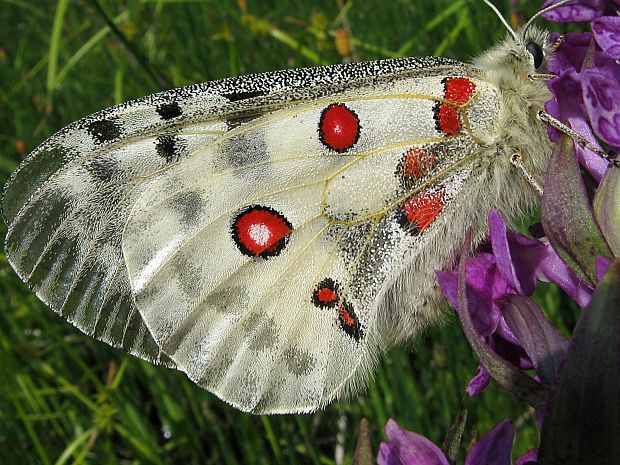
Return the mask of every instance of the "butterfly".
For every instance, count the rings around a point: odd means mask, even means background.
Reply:
[[[485,235],[487,210],[495,207],[510,221],[535,207],[552,148],[544,124],[536,116],[550,97],[545,82],[527,77],[545,71],[552,52],[547,34],[530,23],[469,64],[438,57],[396,59],[288,70],[230,78],[158,93],[109,108],[70,124],[42,143],[22,162],[5,186],[1,209],[8,228],[4,250],[13,268],[47,305],[85,333],[146,360],[180,370],[193,381],[239,409],[255,413],[311,412],[360,389],[369,377],[382,351],[413,338],[443,315],[433,272],[451,265],[469,227],[478,242]]]

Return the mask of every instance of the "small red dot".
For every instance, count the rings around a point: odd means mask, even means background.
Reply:
[[[339,310],[339,316],[343,324],[347,326],[354,326],[356,323],[356,319],[352,317],[350,313],[348,312],[346,308],[342,307]]]
[[[329,148],[339,152],[343,152],[349,149],[356,143],[359,138],[361,127],[357,115],[344,104],[332,104],[323,110],[320,120],[319,127],[319,137],[323,144]]]
[[[313,292],[312,297],[312,301],[315,306],[322,308],[330,308],[335,306],[339,300],[338,289],[338,285],[332,278],[324,278],[317,286]]]
[[[337,299],[337,295],[333,290],[326,288],[322,288],[324,289],[320,289],[317,293],[317,297],[321,302],[326,303],[330,303],[336,300]]]

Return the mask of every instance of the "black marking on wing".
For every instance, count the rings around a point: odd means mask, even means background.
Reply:
[[[268,92],[264,91],[246,91],[242,92],[223,93],[222,96],[230,100],[228,101],[234,102],[242,100],[245,100],[259,96],[265,95]]]
[[[269,157],[267,146],[262,136],[262,132],[260,132],[260,137],[255,137],[249,138],[244,135],[233,137],[222,143],[221,148],[224,158],[232,168],[242,167],[249,164],[255,164],[267,161]]]
[[[169,103],[162,103],[156,107],[156,111],[163,120],[169,120],[177,117],[182,115],[182,110],[178,103],[176,101]]]
[[[121,125],[114,119],[103,119],[99,120],[94,120],[87,125],[87,130],[89,134],[91,134],[96,142],[101,144],[118,139],[121,135]]]
[[[185,191],[174,197],[174,206],[180,217],[182,223],[186,225],[191,225],[195,223],[202,211],[204,206],[201,195],[197,192],[193,191]]]
[[[178,161],[183,154],[186,148],[186,142],[182,140],[177,136],[173,135],[165,135],[157,138],[156,147],[157,154],[162,158],[166,160],[167,163],[172,163]]]
[[[100,158],[96,158],[91,163],[87,164],[85,168],[94,179],[99,182],[107,183],[122,176],[123,172],[116,161],[110,159]]]

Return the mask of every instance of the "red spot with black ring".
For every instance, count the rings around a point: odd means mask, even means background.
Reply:
[[[322,111],[319,124],[319,137],[322,143],[328,148],[338,152],[344,152],[348,150],[356,144],[359,138],[361,128],[359,119],[355,112],[343,104],[331,104]]]
[[[231,231],[233,239],[242,253],[249,256],[267,258],[278,255],[285,247],[293,228],[290,222],[279,212],[267,206],[253,205],[240,211],[235,217],[231,226]]]
[[[312,301],[315,306],[322,308],[331,308],[335,307],[339,299],[339,294],[338,290],[339,286],[332,278],[324,278],[317,286],[313,292],[312,297]]]

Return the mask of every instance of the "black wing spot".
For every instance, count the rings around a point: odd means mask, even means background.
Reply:
[[[115,179],[119,178],[120,174],[122,174],[122,170],[114,160],[102,158],[99,158],[92,161],[90,164],[86,165],[86,169],[95,180],[104,183],[108,183]]]
[[[163,120],[169,120],[181,116],[183,112],[181,108],[177,102],[167,103],[161,104],[156,107],[156,111]]]
[[[173,202],[175,208],[180,216],[182,222],[187,225],[191,225],[195,224],[203,210],[204,204],[201,195],[195,191],[184,191],[176,196]]]
[[[165,163],[172,163],[178,161],[183,154],[187,144],[177,136],[171,135],[165,135],[157,138],[156,147],[157,154],[167,162]]]
[[[121,134],[121,127],[119,123],[112,119],[104,119],[90,122],[87,127],[87,131],[96,140],[94,141],[101,144],[115,140],[119,138]]]
[[[234,102],[248,99],[264,95],[267,93],[264,91],[246,91],[244,92],[237,92],[222,94],[223,97],[227,98],[230,102]]]

